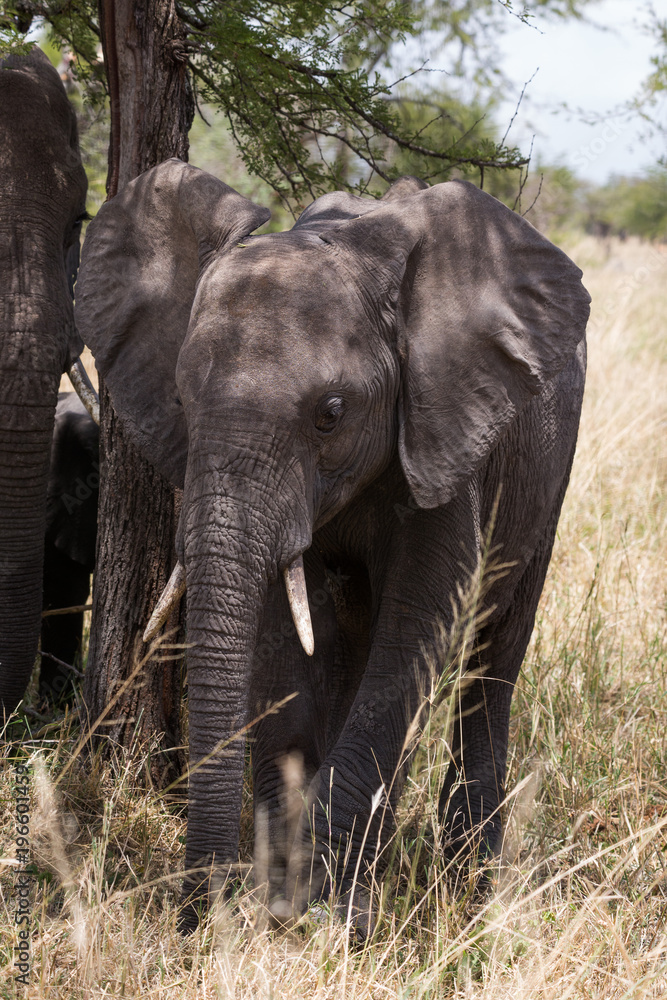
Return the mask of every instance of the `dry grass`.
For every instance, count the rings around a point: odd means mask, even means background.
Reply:
[[[249,889],[236,885],[233,908],[221,907],[199,933],[183,941],[175,930],[175,877],[183,860],[184,821],[178,810],[143,784],[148,746],[118,759],[115,772],[79,758],[64,772],[78,735],[74,722],[25,734],[20,752],[33,760],[32,857],[36,872],[30,997],[288,997],[423,998],[649,998],[667,994],[667,775],[665,770],[666,690],[667,408],[667,256],[660,249],[631,242],[606,246],[590,239],[570,248],[594,297],[587,394],[578,454],[536,627],[514,702],[504,860],[487,903],[450,899],[439,854],[433,792],[446,759],[445,704],[438,708],[419,749],[402,807],[394,861],[380,888],[381,919],[374,939],[363,949],[353,948],[344,929],[322,910],[304,922],[303,930],[281,938],[259,929],[258,910]],[[13,871],[8,863],[0,881],[0,996],[13,997]],[[14,857],[9,746],[5,747],[0,792],[2,803],[1,855]]]

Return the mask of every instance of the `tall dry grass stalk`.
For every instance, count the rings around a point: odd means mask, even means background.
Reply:
[[[345,927],[326,906],[314,908],[296,932],[280,936],[267,931],[260,899],[248,879],[232,886],[232,906],[221,901],[199,932],[184,941],[176,932],[176,876],[183,863],[184,820],[178,808],[145,785],[150,745],[120,754],[112,769],[92,758],[69,761],[80,735],[73,722],[26,733],[20,747],[3,746],[1,855],[11,863],[14,853],[9,760],[17,752],[33,761],[33,862],[36,876],[31,997],[217,998],[224,997],[476,998],[480,1000],[663,997],[667,992],[667,778],[666,774],[667,692],[665,553],[667,549],[667,253],[635,242],[604,244],[587,238],[569,250],[582,265],[594,301],[589,343],[589,377],[577,458],[532,642],[514,699],[503,864],[492,871],[493,892],[481,901],[463,883],[455,899],[438,848],[437,792],[449,757],[448,736],[462,652],[473,640],[477,588],[459,598],[464,610],[448,651],[448,683],[431,690],[432,713],[416,749],[385,869],[375,871],[379,918],[375,936],[363,947],[352,947]],[[13,997],[12,866],[8,862],[0,875],[0,996]],[[247,799],[244,829],[251,834]]]

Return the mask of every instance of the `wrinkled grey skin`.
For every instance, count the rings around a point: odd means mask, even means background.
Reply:
[[[77,264],[80,220],[85,210],[86,178],[79,157],[76,120],[57,72],[37,48],[25,58],[12,57],[0,63],[0,611],[0,716],[13,710],[23,696],[35,660],[41,624],[43,560],[49,456],[59,384],[62,373],[79,354],[83,345],[74,328],[71,292]]]
[[[378,202],[335,193],[315,201],[288,233],[248,237],[269,215],[205,173],[173,160],[145,173],[102,209],[85,239],[76,318],[128,428],[147,456],[185,492],[177,548],[186,568],[191,765],[214,752],[190,777],[186,866],[221,866],[237,859],[243,766],[243,740],[216,756],[214,750],[266,706],[296,691],[298,696],[254,727],[252,751],[256,816],[269,830],[271,895],[276,916],[327,889],[327,865],[347,890],[378,788],[390,789],[390,810],[378,809],[368,831],[361,876],[376,850],[380,816],[385,840],[401,785],[404,741],[427,677],[425,654],[438,656],[438,623],[452,624],[452,598],[477,562],[482,536],[502,484],[493,540],[510,569],[485,598],[490,611],[480,632],[482,677],[465,690],[453,738],[455,754],[440,798],[451,852],[479,825],[482,851],[497,848],[501,830],[497,807],[503,797],[511,694],[533,625],[575,445],[585,371],[584,337],[589,298],[571,261],[520,218],[474,186],[457,181],[432,187],[405,177]],[[281,573],[304,552],[316,652],[308,659],[294,634]],[[310,886],[311,841],[306,820],[294,834],[283,773],[288,756],[302,761],[315,843]],[[186,880],[185,893],[198,888],[199,877]],[[348,868],[341,860],[351,837]]]
[[[47,501],[43,580],[43,609],[49,610],[86,605],[90,590],[90,576],[94,569],[97,525],[97,508],[99,488],[99,429],[76,394],[59,392],[51,451]],[[62,663],[80,667],[83,620],[83,613],[48,616],[42,619],[39,689],[41,698],[57,703],[72,693],[74,675],[63,667]],[[45,654],[51,654],[60,664]]]

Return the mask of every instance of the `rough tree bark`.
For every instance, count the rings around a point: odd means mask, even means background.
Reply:
[[[90,722],[94,723],[147,650],[141,635],[172,570],[179,496],[129,442],[112,407],[106,388],[101,384],[100,473],[99,524],[90,644],[84,691]],[[172,156],[188,160],[188,134],[195,109],[182,52],[184,33],[175,11],[175,0],[99,0],[99,13],[111,108],[111,133],[107,193],[109,198],[140,173]],[[163,733],[162,752],[151,760],[151,779],[161,787],[175,778],[183,765],[183,753],[173,749],[181,744],[179,720],[182,664],[178,660],[162,661],[157,657],[150,661],[116,702],[100,730],[121,744],[128,746],[137,732],[142,736]]]

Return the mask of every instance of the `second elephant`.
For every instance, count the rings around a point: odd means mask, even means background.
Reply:
[[[90,589],[90,576],[94,569],[97,526],[97,506],[99,487],[99,429],[75,393],[59,393],[52,444],[47,500],[43,588],[43,608],[50,611],[86,604]],[[39,686],[40,697],[56,702],[72,688],[72,675],[62,664],[80,667],[83,625],[83,612],[43,616],[41,635],[41,664]]]
[[[149,459],[184,492],[177,547],[187,580],[190,774],[185,895],[206,893],[211,867],[223,871],[237,860],[244,755],[242,738],[219,752],[257,711],[298,691],[279,713],[267,715],[253,731],[254,806],[269,828],[271,908],[277,919],[325,890],[330,871],[344,893],[358,864],[363,879],[400,793],[406,736],[428,679],[428,660],[438,660],[440,625],[451,628],[453,600],[477,564],[485,526],[495,518],[494,541],[509,569],[487,592],[476,677],[463,694],[453,739],[454,756],[440,797],[449,850],[493,850],[499,845],[511,695],[534,622],[575,446],[585,375],[584,337],[590,302],[575,265],[525,221],[469,183],[452,182],[429,187],[413,178],[401,179],[378,201],[332,193],[313,203],[288,233],[249,236],[269,215],[211,176],[173,159],[142,175],[102,208],[86,236],[76,318],[128,430]],[[287,827],[285,760],[301,759],[308,807],[298,832]],[[373,799],[382,788],[390,802],[372,816]]]

